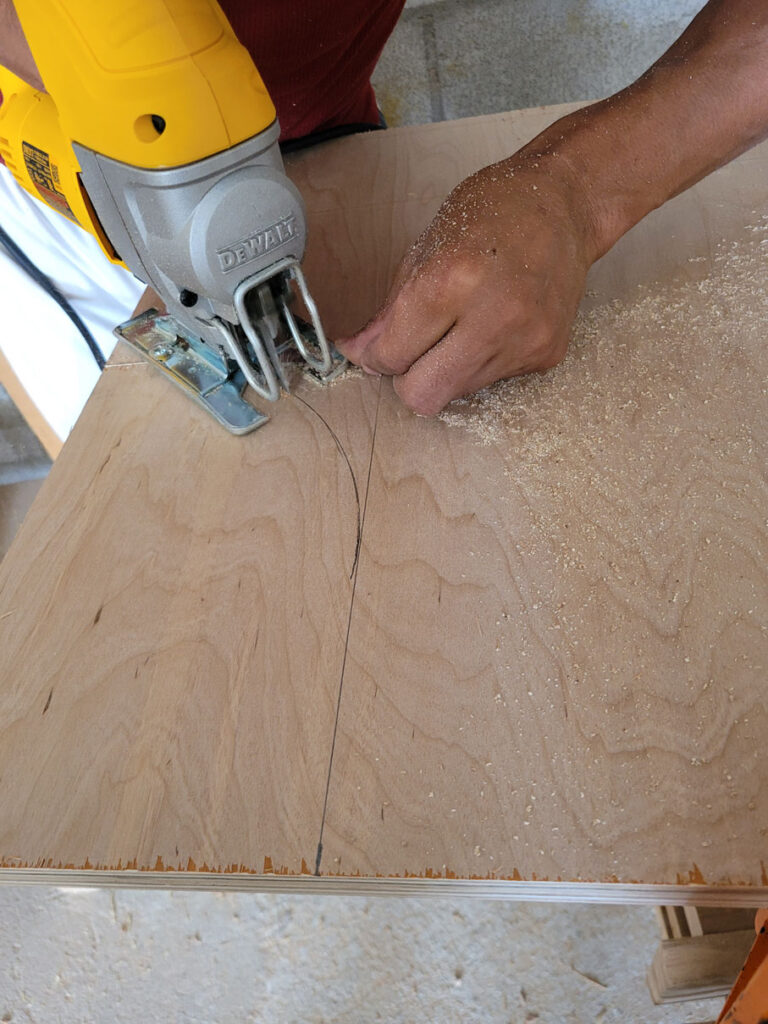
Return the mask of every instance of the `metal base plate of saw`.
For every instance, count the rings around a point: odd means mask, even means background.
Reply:
[[[237,363],[222,351],[218,353],[188,331],[172,316],[151,309],[115,328],[115,334],[146,358],[228,430],[239,435],[247,433],[265,424],[270,417],[255,408],[245,396],[248,381]],[[321,374],[308,364],[295,363],[303,368],[303,376],[320,385],[330,383],[346,369],[347,361],[331,347],[331,368],[327,374]],[[306,337],[311,337],[313,328],[296,317],[300,331]],[[289,383],[282,367],[279,375],[285,391],[289,391]],[[284,343],[275,354],[279,357],[289,347]]]
[[[115,334],[129,344],[152,363],[232,433],[245,434],[267,422],[268,417],[253,407],[243,396],[247,383],[245,377],[235,364],[221,358],[208,346],[188,332],[172,317],[151,309],[115,329]]]

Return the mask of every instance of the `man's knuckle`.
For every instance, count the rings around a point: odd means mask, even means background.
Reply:
[[[483,268],[477,261],[467,257],[460,256],[453,260],[446,274],[445,284],[448,293],[468,294],[477,290],[482,284],[484,272]]]
[[[501,298],[497,312],[499,323],[505,330],[518,332],[527,328],[532,319],[531,310],[523,298],[515,294],[509,294]]]
[[[521,348],[524,363],[534,369],[549,369],[559,364],[564,357],[566,347],[562,344],[558,332],[545,320],[532,327],[526,336],[524,344]]]
[[[552,328],[546,319],[539,318],[532,320],[529,326],[528,333],[528,343],[530,351],[544,356],[554,347],[554,336]]]
[[[377,372],[389,376],[393,376],[402,374],[406,372],[409,366],[408,362],[403,358],[390,355],[385,355],[379,354],[375,358],[371,358],[369,362],[363,361],[364,366]]]
[[[415,384],[405,379],[395,381],[395,390],[402,402],[413,412],[422,416],[434,416],[442,409],[442,404],[428,388],[421,384]]]
[[[565,357],[567,351],[565,347],[554,344],[550,346],[549,350],[543,353],[540,363],[540,367],[544,370],[551,369],[560,364]]]

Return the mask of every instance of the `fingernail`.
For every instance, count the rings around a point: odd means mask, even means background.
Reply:
[[[364,364],[362,364],[361,367],[364,371],[366,373],[372,376],[376,377],[380,377],[382,375],[377,371],[372,369]]]

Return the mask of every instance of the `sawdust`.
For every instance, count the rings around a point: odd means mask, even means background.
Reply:
[[[717,247],[710,274],[703,280],[684,281],[660,287],[637,288],[637,298],[629,303],[613,301],[577,316],[569,351],[564,363],[544,374],[506,380],[467,398],[456,400],[440,415],[443,422],[472,431],[483,444],[512,446],[515,461],[533,464],[572,456],[574,444],[599,456],[615,434],[635,429],[642,413],[644,432],[650,441],[668,424],[676,433],[683,429],[689,414],[702,403],[738,401],[743,372],[759,372],[758,356],[768,332],[768,217],[750,229],[753,237]],[[682,424],[671,424],[683,408]],[[728,444],[723,435],[712,440]]]
[[[765,601],[768,391],[765,368],[768,320],[768,218],[735,241],[719,244],[709,264],[692,262],[673,283],[638,288],[628,301],[613,301],[580,313],[565,363],[545,374],[504,381],[474,396],[454,402],[440,418],[461,436],[455,443],[478,445],[476,491],[482,497],[484,474],[500,514],[500,527],[531,617],[525,630],[512,615],[510,629],[498,626],[497,656],[502,674],[531,674],[533,694],[548,694],[552,715],[565,680],[569,712],[586,737],[600,736],[610,749],[644,750],[649,743],[673,749],[696,765],[706,764],[720,750],[725,729],[738,720],[748,729],[749,680],[762,681],[767,669],[768,605]],[[670,699],[677,708],[697,708],[687,733],[670,709]],[[545,647],[554,657],[544,686],[538,665]],[[486,571],[493,574],[498,554],[487,562]],[[662,784],[649,776],[646,789]]]
[[[368,376],[360,367],[348,362],[338,374],[329,380],[321,380],[308,371],[306,363],[299,357],[298,353],[291,352],[289,360],[283,359],[283,369],[287,376],[291,393],[295,390],[302,381],[312,385],[309,393],[315,390],[327,390],[335,387],[342,382],[346,383],[351,380],[364,378]]]
[[[362,368],[352,363],[348,362],[340,374],[328,383],[321,386],[332,388],[342,382],[348,382],[352,380],[365,378],[369,376]]]

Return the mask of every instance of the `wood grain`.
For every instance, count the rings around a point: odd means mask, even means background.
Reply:
[[[656,213],[594,270],[587,308],[619,298],[633,314],[594,321],[623,328],[621,337],[589,337],[563,371],[515,385],[512,431],[485,447],[471,430],[411,417],[384,387],[324,838],[323,869],[329,872],[659,883],[766,884],[768,797],[760,740],[768,724],[762,684],[768,674],[768,575],[766,559],[766,353],[763,328],[744,308],[744,334],[720,340],[724,295],[697,292],[715,268],[716,242],[726,255],[768,207],[764,147]],[[683,327],[658,339],[659,323],[644,313],[665,313],[667,301],[679,304]]]
[[[266,869],[299,871],[314,863],[350,603],[359,511],[350,471],[321,415],[343,439],[352,466],[364,489],[374,407],[372,391],[352,389],[336,396],[310,388],[302,394],[318,413],[294,398],[279,404],[269,427],[239,440],[226,434],[147,366],[108,369],[4,562],[0,576],[0,860],[5,865]]]
[[[584,310],[593,330],[560,373],[521,385],[517,441],[484,445],[470,423],[418,420],[397,404],[389,384],[354,376],[324,391],[299,391],[324,419],[293,398],[280,402],[266,430],[232,439],[146,366],[110,365],[0,570],[0,865],[25,881],[33,864],[47,881],[65,864],[79,883],[94,868],[148,868],[141,876],[104,871],[107,884],[218,885],[216,872],[235,869],[234,886],[263,888],[271,871],[312,872],[318,855],[322,878],[295,882],[368,890],[377,874],[379,891],[465,891],[528,898],[624,899],[750,905],[766,896],[768,789],[760,755],[766,724],[765,393],[766,354],[753,324],[718,368],[708,338],[717,339],[717,305],[707,293],[719,241],[738,243],[768,204],[763,147],[647,219],[595,268]],[[307,199],[311,232],[306,271],[331,336],[352,331],[383,299],[398,260],[449,189],[469,171],[509,153],[568,107],[353,137],[292,158],[289,167]],[[702,288],[692,346],[695,375],[680,338],[656,340],[642,311],[698,281]],[[607,299],[637,310],[621,339],[596,334]],[[328,426],[349,458],[365,517],[357,572],[358,507],[348,466]],[[638,306],[638,283],[652,305]]]

